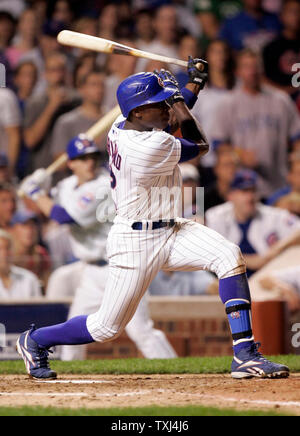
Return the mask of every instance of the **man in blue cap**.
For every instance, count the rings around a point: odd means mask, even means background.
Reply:
[[[246,261],[248,277],[263,266],[272,259],[275,252],[273,249],[277,243],[289,237],[300,228],[300,219],[284,210],[264,205],[259,202],[257,191],[257,174],[251,170],[238,170],[233,180],[228,197],[229,201],[221,205],[209,209],[206,214],[206,225],[220,233],[226,238],[239,246]]]

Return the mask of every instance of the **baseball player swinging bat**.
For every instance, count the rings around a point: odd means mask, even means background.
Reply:
[[[112,124],[115,120],[121,113],[119,105],[117,105],[89,129],[85,134],[89,139],[95,139],[103,133],[108,130],[109,130]],[[52,175],[57,171],[67,162],[68,158],[67,153],[63,153],[60,157],[53,162],[46,170],[47,175]],[[20,198],[24,197],[24,192],[20,189],[17,193]]]
[[[183,67],[187,67],[188,63],[185,61],[156,54],[140,50],[120,44],[116,42],[80,33],[67,30],[63,30],[57,37],[58,42],[64,45],[91,50],[104,53],[126,55],[153,60],[159,61],[164,63],[177,65]],[[200,71],[204,71],[205,66],[200,61],[196,66]]]

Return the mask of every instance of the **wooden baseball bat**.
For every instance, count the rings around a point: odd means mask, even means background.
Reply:
[[[63,30],[58,34],[57,41],[63,45],[105,53],[112,54],[128,55],[146,59],[159,61],[164,63],[177,65],[183,67],[187,67],[188,63],[185,61],[156,54],[140,50],[120,44],[119,43],[101,38],[67,30]],[[204,71],[204,66],[201,62],[196,65],[200,71]]]
[[[107,131],[115,120],[121,113],[119,105],[117,105],[105,115],[88,130],[84,133],[89,139],[94,140],[103,133]],[[68,161],[68,157],[67,153],[63,153],[60,157],[53,162],[46,170],[47,175],[52,175],[57,171]],[[20,189],[17,193],[20,198],[24,197],[24,193]]]

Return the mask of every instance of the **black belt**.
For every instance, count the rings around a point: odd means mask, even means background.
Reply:
[[[98,266],[100,267],[108,265],[108,262],[107,261],[103,259],[98,259],[100,260],[91,261],[87,262],[88,264]]]
[[[166,227],[173,227],[175,224],[175,220],[173,219],[168,220],[170,221],[164,221],[162,220],[154,222],[148,221],[150,222],[134,222],[132,225],[132,229],[135,230],[143,230],[143,228],[146,230],[153,230]]]

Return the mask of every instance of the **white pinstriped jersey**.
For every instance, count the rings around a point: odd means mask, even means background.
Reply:
[[[74,254],[78,259],[86,261],[94,261],[106,258],[106,242],[108,233],[111,227],[109,223],[100,223],[97,218],[101,207],[107,208],[109,199],[103,194],[109,192],[109,176],[106,170],[102,169],[97,178],[78,187],[78,182],[77,177],[73,175],[61,181],[53,190],[52,195],[56,203],[64,207],[68,214],[73,218],[76,224],[70,224],[71,246]]]
[[[178,164],[181,154],[181,142],[173,136],[161,130],[143,131],[125,130],[121,127],[125,120],[123,116],[119,116],[113,125],[108,135],[108,151],[110,158],[111,178],[112,196],[115,203],[118,215],[129,220],[149,220],[156,221],[160,219],[167,219],[181,217],[181,188],[182,182],[180,170]]]

